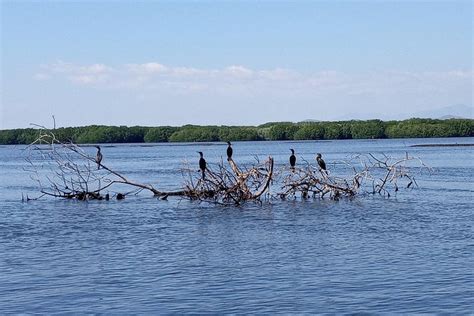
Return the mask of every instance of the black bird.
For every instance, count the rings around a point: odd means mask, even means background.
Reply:
[[[97,169],[100,169],[100,165],[103,158],[103,155],[102,155],[100,146],[95,146],[97,149],[98,150],[96,156],[95,160],[97,164]]]
[[[296,156],[294,154],[294,149],[290,149],[292,153],[289,159],[290,165],[292,167],[290,168],[294,170],[296,163]]]
[[[317,162],[318,164],[321,169],[326,171],[326,166],[325,161],[320,157],[322,157],[320,153],[318,153],[316,157]]]
[[[231,146],[231,142],[229,141],[226,143],[228,144],[227,153],[227,158],[228,156],[227,160],[230,160],[232,158],[233,150]]]
[[[203,157],[203,153],[202,152],[198,152],[200,155],[199,163],[199,167],[202,173],[202,179],[205,179],[206,161]]]

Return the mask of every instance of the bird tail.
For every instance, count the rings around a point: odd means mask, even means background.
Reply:
[[[204,181],[205,177],[205,170],[202,170],[202,178]]]

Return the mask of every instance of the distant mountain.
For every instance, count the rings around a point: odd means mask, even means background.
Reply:
[[[349,113],[342,116],[337,117],[333,120],[363,120],[370,119],[393,120],[402,120],[412,118],[425,118],[440,119],[459,118],[463,118],[474,119],[474,107],[466,105],[460,104],[458,105],[454,105],[428,110],[397,114],[399,115],[391,115],[379,113]]]
[[[359,113],[348,113],[341,116],[336,117],[333,119],[328,120],[331,121],[340,121],[359,120],[378,119],[385,120],[395,119],[387,116],[387,115],[379,113],[363,113],[357,112]]]
[[[465,118],[474,119],[474,107],[460,104],[461,105],[455,105],[443,107],[431,110],[427,110],[413,113],[409,117],[432,118],[438,119],[459,118]]]

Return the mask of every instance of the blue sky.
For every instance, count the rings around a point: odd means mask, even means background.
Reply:
[[[325,120],[356,118],[399,118],[407,114],[458,104],[472,106],[473,77],[472,70],[473,29],[471,1],[295,1],[291,2],[253,1],[140,1],[1,1],[1,128],[26,127],[29,123],[50,124],[53,114],[61,127],[93,124],[132,125],[230,124],[245,125],[284,120],[297,121],[308,119]]]

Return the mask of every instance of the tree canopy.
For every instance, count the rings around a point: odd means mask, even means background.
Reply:
[[[474,119],[449,119],[445,120],[413,118],[408,120],[398,121],[360,120],[329,122],[302,122],[298,123],[286,122],[272,122],[257,126],[207,126],[187,125],[180,127],[162,126],[156,127],[128,126],[109,126],[95,125],[80,127],[57,128],[53,132],[61,142],[88,143],[114,143],[189,142],[222,141],[289,140],[321,140],[344,139],[416,138],[439,137],[474,137]],[[0,144],[4,145],[19,144],[28,144],[34,141],[38,135],[38,129],[32,128],[20,129],[0,130]]]

